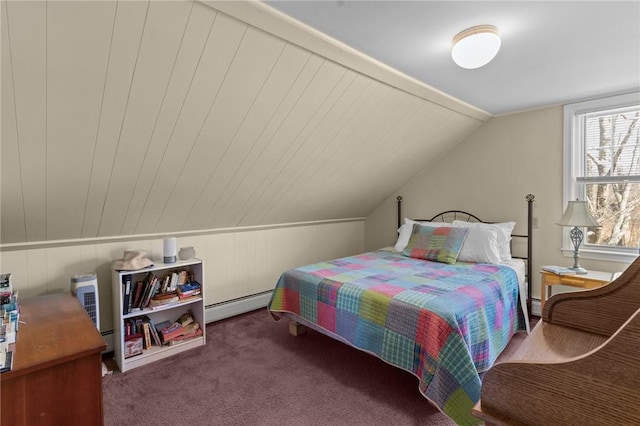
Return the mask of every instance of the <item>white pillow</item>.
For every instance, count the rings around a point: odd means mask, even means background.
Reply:
[[[397,252],[402,252],[407,245],[410,239],[413,229],[413,224],[426,224],[434,227],[451,226],[451,224],[443,222],[422,222],[414,221],[408,218],[404,218],[404,223],[398,230],[398,238],[396,243],[394,247]]]
[[[451,225],[454,227],[468,228],[468,232],[457,260],[465,262],[486,263],[498,264],[501,260],[498,241],[499,230],[495,228],[481,227],[463,227],[455,223]]]
[[[515,222],[506,222],[489,224],[485,223],[471,222],[457,220],[453,220],[453,226],[460,226],[470,228],[475,228],[496,229],[498,232],[498,247],[500,255],[500,259],[503,261],[511,260],[511,247],[510,249],[511,234],[515,226]]]

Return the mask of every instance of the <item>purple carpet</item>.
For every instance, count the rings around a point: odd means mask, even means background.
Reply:
[[[287,320],[275,322],[265,309],[210,324],[206,327],[207,345],[125,373],[114,373],[103,378],[105,425],[226,425],[446,425],[455,424],[419,394],[417,378],[372,356],[349,347],[314,331],[298,337],[289,336]],[[502,358],[509,355],[523,339],[519,334],[513,339]]]

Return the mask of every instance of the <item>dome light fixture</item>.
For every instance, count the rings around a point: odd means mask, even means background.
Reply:
[[[497,32],[497,28],[492,25],[479,25],[467,29],[457,34],[453,39],[452,58],[456,64],[465,69],[474,69],[482,67],[491,61],[497,54],[501,45],[501,40]]]

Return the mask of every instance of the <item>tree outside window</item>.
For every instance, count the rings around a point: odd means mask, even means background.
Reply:
[[[604,260],[630,261],[637,256],[640,244],[640,92],[626,94],[566,105],[564,109],[565,132],[564,151],[564,201],[580,199],[587,201],[591,214],[600,226],[586,229],[586,236],[583,247],[583,257]],[[564,236],[563,251],[569,253],[571,245],[567,230]]]
[[[577,180],[585,182],[586,198],[592,214],[602,227],[588,229],[586,243],[591,244],[610,246],[637,247],[640,240],[640,183],[632,181],[640,175],[640,107],[630,110],[615,112],[608,111],[603,113],[586,114],[584,119],[586,172],[584,177]]]

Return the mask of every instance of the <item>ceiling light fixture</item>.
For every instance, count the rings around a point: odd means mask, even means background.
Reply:
[[[456,64],[465,69],[474,69],[482,67],[491,61],[497,54],[501,45],[501,40],[497,33],[497,27],[490,25],[479,25],[467,29],[457,34],[453,39],[452,58]]]

